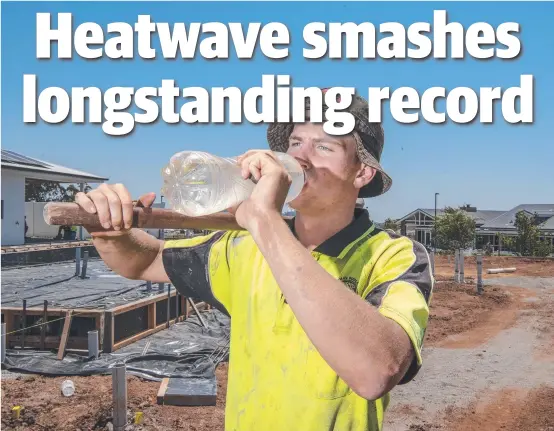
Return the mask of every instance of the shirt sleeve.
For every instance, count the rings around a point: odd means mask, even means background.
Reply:
[[[208,303],[227,315],[231,316],[231,302],[229,285],[230,271],[227,255],[227,245],[231,232],[216,231],[210,234],[191,238],[165,241],[162,258],[165,270],[171,282],[179,293],[187,297]]]
[[[413,379],[422,366],[422,358],[421,353],[429,315],[429,305],[434,284],[429,255],[423,245],[406,237],[388,234],[392,237],[385,250],[375,264],[366,289],[363,296],[369,303],[376,307],[382,315],[395,321],[405,330],[411,341],[415,352],[415,357],[406,374],[399,384],[405,384]]]

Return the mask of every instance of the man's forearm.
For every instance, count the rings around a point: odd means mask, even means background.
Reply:
[[[132,229],[126,234],[119,235],[108,237],[93,237],[93,243],[105,264],[115,272],[129,279],[137,279],[148,280],[156,282],[169,282],[168,278],[164,271],[161,261],[161,253],[163,249],[163,242],[157,239],[151,235],[139,229]]]
[[[401,379],[401,368],[405,369],[411,360],[405,353],[410,347],[408,337],[396,323],[382,316],[375,308],[343,286],[341,282],[330,275],[318,264],[309,251],[298,242],[286,224],[280,217],[273,216],[255,225],[252,234],[269,265],[289,305],[314,345],[329,365],[357,392],[369,398],[377,397],[387,392]]]

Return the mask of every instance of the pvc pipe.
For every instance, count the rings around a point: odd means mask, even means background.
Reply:
[[[488,269],[487,272],[489,274],[508,273],[511,273],[516,271],[516,270],[515,266],[514,268],[506,268]]]
[[[88,331],[88,358],[98,358],[99,354],[99,347],[98,330],[94,330],[92,331]]]

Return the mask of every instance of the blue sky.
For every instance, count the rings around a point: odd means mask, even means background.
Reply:
[[[432,125],[421,121],[413,126],[397,123],[385,109],[384,125],[386,140],[381,163],[393,178],[393,188],[383,196],[365,201],[372,217],[379,222],[387,217],[400,217],[417,207],[434,207],[434,192],[439,192],[439,206],[471,204],[482,209],[509,209],[521,203],[552,203],[554,199],[554,143],[553,132],[554,106],[554,36],[551,19],[554,14],[554,3],[495,2],[487,3],[418,2],[338,3],[264,3],[242,2],[168,3],[2,2],[2,147],[45,160],[109,177],[111,182],[123,182],[135,197],[146,191],[160,192],[161,183],[160,170],[174,153],[183,150],[202,150],[226,156],[238,154],[250,148],[266,148],[265,125],[167,125],[161,121],[148,125],[138,125],[134,133],[125,137],[111,137],[103,133],[100,125],[73,125],[69,121],[59,125],[23,123],[23,74],[37,74],[40,89],[50,86],[64,87],[94,86],[104,89],[115,86],[159,86],[162,79],[175,79],[179,87],[198,86],[236,86],[242,88],[261,85],[261,74],[289,74],[296,86],[353,86],[364,96],[368,87],[412,87],[421,92],[432,86],[453,87],[517,86],[521,74],[533,74],[535,78],[535,122],[531,125],[506,124],[497,110],[494,124]],[[125,21],[133,24],[139,14],[150,14],[153,22],[284,22],[291,33],[290,55],[285,61],[270,61],[258,52],[253,60],[204,60],[199,56],[194,60],[135,60],[115,61],[107,58],[96,61],[74,60],[36,60],[35,55],[35,16],[36,12],[72,12],[75,25],[91,20],[105,27],[110,22]],[[434,9],[447,9],[449,21],[460,21],[466,28],[474,22],[487,21],[495,27],[504,22],[515,21],[521,24],[522,54],[515,60],[476,60],[469,58],[462,60],[307,60],[302,58],[302,29],[309,21],[400,22],[406,26],[418,21],[432,22]]]

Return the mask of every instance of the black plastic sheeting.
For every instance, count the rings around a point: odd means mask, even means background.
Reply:
[[[1,367],[12,372],[38,374],[48,376],[64,376],[109,374],[116,363],[124,362],[128,373],[152,380],[158,381],[165,377],[188,378],[211,378],[215,376],[215,369],[219,363],[228,360],[230,325],[229,317],[216,310],[212,310],[201,314],[208,327],[203,329],[197,317],[192,316],[186,321],[175,324],[164,330],[136,342],[110,354],[101,354],[98,359],[89,359],[80,355],[69,353],[61,360],[57,360],[57,352],[48,352],[32,350],[6,350],[6,362]]]
[[[46,299],[50,308],[87,308],[108,309],[162,293],[167,293],[167,283],[162,291],[158,290],[158,284],[153,284],[151,290],[147,289],[146,282],[127,279],[118,275],[108,268],[101,259],[89,259],[85,280],[75,275],[75,263],[58,263],[45,265],[27,266],[2,270],[2,281],[1,302],[3,307],[22,307],[22,299],[27,300],[27,307],[42,307]]]

